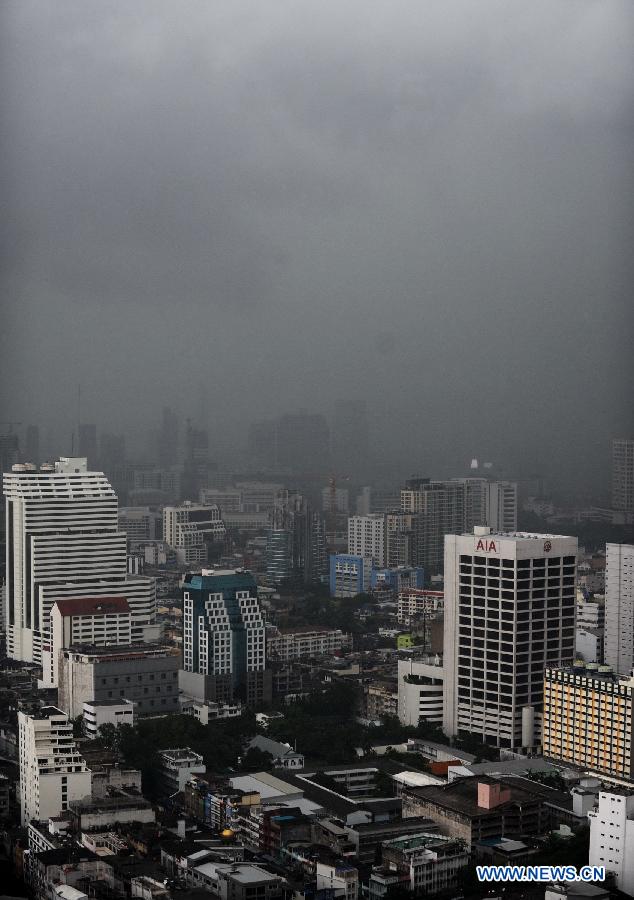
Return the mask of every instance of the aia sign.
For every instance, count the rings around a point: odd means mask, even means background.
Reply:
[[[476,545],[476,551],[491,552],[497,552],[497,546],[495,541],[491,540],[479,539]]]

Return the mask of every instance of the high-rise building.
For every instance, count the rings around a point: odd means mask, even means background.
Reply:
[[[252,424],[249,428],[248,435],[248,453],[251,463],[258,468],[267,469],[277,469],[277,423],[273,421],[261,421]]]
[[[271,524],[267,531],[266,558],[266,572],[268,581],[274,585],[279,585],[292,578],[294,574],[293,559],[293,534],[291,526]]]
[[[102,433],[100,439],[100,464],[104,471],[111,479],[115,477],[116,473],[124,467],[126,459],[125,448],[125,436],[121,434]]]
[[[614,887],[625,895],[634,896],[634,855],[631,851],[634,844],[634,792],[623,787],[600,791],[598,807],[588,812],[590,828],[589,865],[605,868],[606,874],[614,876]]]
[[[615,439],[612,443],[612,508],[616,510],[634,511],[634,439]]]
[[[13,465],[18,463],[20,455],[19,439],[17,434],[11,432],[0,436],[0,472],[4,473],[11,470]],[[31,460],[26,461],[31,463]]]
[[[37,425],[28,425],[26,430],[25,445],[25,461],[38,465],[41,463],[40,455],[40,440],[39,429]]]
[[[412,564],[422,566],[430,575],[441,572],[444,553],[444,535],[449,534],[461,534],[477,526],[488,526],[498,532],[515,531],[517,522],[517,486],[509,482],[495,482],[480,478],[453,479],[448,481],[433,481],[421,478],[415,478],[408,481],[401,493],[401,508],[403,512],[412,514]]]
[[[567,666],[574,661],[577,538],[556,535],[517,533],[494,533],[487,527],[476,527],[472,534],[448,535],[445,540],[444,661],[445,679],[444,731],[448,735],[473,734],[501,747],[530,748],[536,746],[541,729],[545,666]]]
[[[164,407],[162,413],[162,420],[158,443],[158,449],[159,465],[164,468],[169,468],[175,466],[179,461],[179,423],[177,414],[169,407]]]
[[[632,780],[634,775],[632,749],[632,731],[634,679],[619,677],[609,667],[591,663],[576,663],[573,667],[546,669],[544,688],[543,736],[542,741],[543,755],[548,758],[620,779]]]
[[[41,664],[43,645],[48,643],[51,607],[56,600],[77,597],[125,597],[132,610],[134,640],[146,640],[156,618],[156,592],[154,579],[127,575],[126,534],[119,530],[117,496],[103,473],[88,471],[85,458],[62,458],[53,465],[42,466],[38,471],[19,464],[3,477],[6,506],[6,611],[7,655],[13,659]]]
[[[300,413],[283,415],[277,422],[277,462],[280,467],[294,472],[311,473],[322,473],[330,469],[330,434],[327,422],[323,415]]]
[[[92,774],[78,750],[74,740],[72,723],[62,711],[54,707],[45,707],[36,714],[31,715],[18,711],[21,821],[25,828],[31,820],[44,821],[59,815],[67,810],[70,802],[91,796]]]
[[[348,519],[348,555],[371,558],[375,567],[384,567],[386,563],[386,517],[382,514],[371,514],[364,516],[353,516]]]
[[[163,539],[175,551],[177,560],[181,565],[194,567],[208,562],[208,549],[210,544],[224,541],[226,531],[219,507],[199,505],[187,501],[178,506],[165,506],[163,512]]]
[[[266,669],[265,640],[265,624],[257,596],[257,586],[252,573],[242,570],[203,570],[201,574],[186,575],[183,585],[183,668],[180,682],[181,688],[186,695],[205,701],[229,702],[235,698],[244,700],[248,705],[255,706],[271,702],[271,678]]]
[[[78,448],[77,457],[83,457],[87,459],[87,464],[93,471],[97,469],[98,465],[97,434],[97,428],[95,424],[85,424],[83,423],[78,426],[79,431],[78,436]]]
[[[360,468],[367,468],[368,458],[369,429],[368,424],[367,405],[365,401],[361,399],[356,401],[346,400],[337,400],[335,404],[333,427],[332,432],[333,460],[339,471],[345,471],[353,468],[356,473]]]
[[[605,604],[605,663],[621,674],[631,674],[634,664],[634,545],[609,543],[606,547]]]
[[[201,489],[207,487],[210,466],[209,451],[209,437],[206,429],[196,428],[188,421],[185,437],[185,451],[182,486],[184,500],[193,500],[199,497]]]

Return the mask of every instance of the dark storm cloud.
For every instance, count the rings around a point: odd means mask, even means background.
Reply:
[[[198,382],[206,383],[211,412],[233,424],[300,406],[328,411],[335,396],[364,397],[389,436],[379,442],[400,462],[439,468],[481,452],[513,461],[574,457],[581,481],[596,469],[581,468],[590,430],[595,468],[611,434],[630,427],[628,402],[631,279],[632,15],[630,3],[547,0],[540,2],[254,2],[15,2],[4,4],[4,106],[8,225],[3,381],[8,396],[20,394],[29,418],[68,421],[67,399],[80,379],[98,421],[112,427],[151,423],[164,399],[193,411]]]

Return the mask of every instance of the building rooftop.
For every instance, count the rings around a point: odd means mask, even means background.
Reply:
[[[423,787],[406,788],[403,792],[434,804],[443,808],[472,818],[486,816],[496,816],[501,809],[509,807],[514,804],[529,803],[542,799],[542,786],[526,779],[517,779],[511,775],[506,778],[495,778],[488,775],[483,775],[456,779],[446,784]],[[509,800],[490,809],[478,806],[478,786],[483,783],[493,785],[501,784],[510,789],[511,795]],[[561,793],[548,788],[554,794]]]
[[[58,599],[55,604],[63,616],[88,615],[99,615],[121,613],[130,613],[130,607],[127,599],[120,597],[72,597],[74,598]]]

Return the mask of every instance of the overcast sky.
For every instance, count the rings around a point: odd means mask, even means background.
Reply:
[[[519,468],[543,467],[573,480],[601,479],[611,436],[632,433],[632,325],[634,10],[631,0],[414,0],[316,0],[92,1],[5,0],[2,9],[2,149],[7,239],[0,355],[3,418],[37,422],[60,442],[73,426],[77,383],[82,385],[82,418],[108,430],[148,430],[165,402],[196,415],[204,384],[213,434],[223,448],[257,418],[302,409],[329,413],[336,398],[367,401],[372,429],[393,464],[434,477],[478,454]]]

